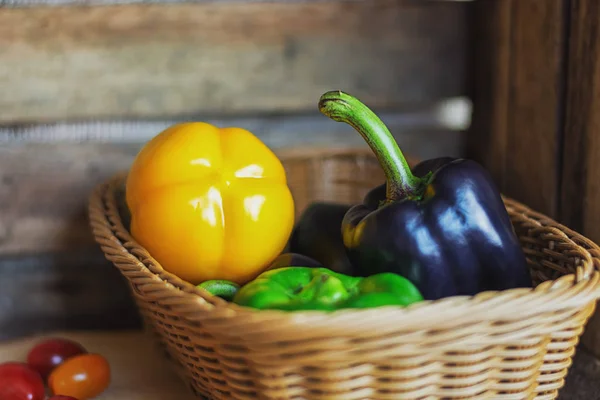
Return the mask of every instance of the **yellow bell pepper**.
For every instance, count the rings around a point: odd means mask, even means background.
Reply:
[[[177,124],[165,130],[146,143],[136,157],[130,169],[126,183],[126,201],[131,213],[131,234],[166,270],[193,284],[214,279],[222,279],[244,284],[262,272],[283,250],[292,231],[294,220],[294,204],[281,162],[267,146],[249,131],[239,128],[219,128],[203,122]]]

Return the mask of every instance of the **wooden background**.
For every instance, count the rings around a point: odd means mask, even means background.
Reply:
[[[250,129],[274,149],[291,146],[365,146],[363,140],[350,126],[333,122],[317,111],[318,96],[330,89],[343,89],[363,99],[381,115],[407,153],[421,158],[462,154],[469,117],[467,83],[469,3],[452,1],[392,0],[350,1],[146,1],[28,0],[0,1],[0,255],[0,338],[65,329],[117,329],[138,327],[140,322],[123,279],[106,260],[91,237],[86,214],[86,201],[93,187],[119,170],[126,169],[143,143],[175,121],[205,120],[221,126],[234,125]]]
[[[467,136],[466,155],[479,161],[491,170],[503,191],[600,243],[600,168],[597,162],[600,156],[600,116],[597,111],[600,103],[600,3],[596,0],[565,0],[555,1],[515,0],[509,1],[493,0],[472,2],[472,70],[474,74],[469,93],[474,105],[472,125]],[[588,324],[582,342],[600,358],[600,310]]]
[[[145,0],[0,0],[0,153],[0,338],[68,328],[128,328],[140,325],[125,283],[92,242],[85,212],[87,197],[94,185],[129,165],[142,143],[177,121],[204,120],[221,126],[236,125],[250,129],[274,149],[292,146],[364,146],[364,142],[349,126],[333,122],[317,112],[318,96],[329,89],[343,89],[361,98],[380,114],[406,152],[417,158],[465,154],[489,168],[502,191],[600,242],[600,170],[595,163],[600,153],[598,105],[600,101],[600,2],[593,0],[479,0],[473,1],[425,0],[299,0],[295,1],[231,0],[215,1]],[[584,344],[600,356],[600,316],[593,317],[584,337]]]

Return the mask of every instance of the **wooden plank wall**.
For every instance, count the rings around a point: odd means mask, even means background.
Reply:
[[[435,99],[454,95],[462,90],[463,80],[453,74],[462,63],[457,47],[461,32],[452,22],[460,18],[462,9],[451,4],[417,6],[409,2],[387,1],[361,2],[333,1],[310,3],[196,3],[87,7],[83,6],[5,9],[0,16],[0,45],[4,48],[0,65],[0,82],[4,90],[0,93],[1,122],[42,122],[47,120],[116,117],[159,117],[199,113],[218,114],[299,112],[312,109],[324,87],[343,87],[377,107],[415,106]],[[434,62],[435,55],[445,55],[445,72]]]
[[[221,126],[234,125],[250,129],[274,149],[292,146],[365,146],[361,138],[348,125],[336,123],[319,114],[316,105],[321,92],[340,88],[358,96],[379,112],[407,153],[419,157],[463,154],[463,126],[444,123],[445,102],[466,95],[467,3],[442,1],[381,0],[367,1],[204,1],[126,1],[121,5],[101,1],[57,0],[0,1],[0,147],[0,338],[47,330],[90,327],[117,328],[139,326],[139,320],[124,281],[105,259],[90,236],[85,207],[91,188],[117,171],[126,169],[143,143],[161,130],[178,121],[205,120]]]
[[[564,123],[564,144],[562,156],[561,183],[560,197],[561,201],[560,217],[566,224],[583,233],[597,243],[600,243],[600,167],[597,162],[600,158],[600,119],[596,112],[600,104],[600,4],[592,0],[571,0],[568,51],[569,57],[566,72],[565,97],[567,102]],[[583,342],[600,359],[600,310],[592,318],[583,337]]]
[[[595,0],[564,0],[553,2],[541,2],[534,0],[494,0],[475,2],[473,9],[473,60],[472,67],[476,76],[471,92],[474,105],[472,126],[467,139],[467,156],[476,158],[491,170],[505,193],[547,214],[600,244],[600,169],[597,164],[600,154],[600,119],[597,110],[600,105],[600,3]],[[582,338],[583,344],[600,358],[600,310],[591,319]]]
[[[473,3],[474,18],[472,27],[473,65],[472,97],[474,109],[471,131],[467,144],[467,155],[488,167],[504,193],[517,195],[519,199],[537,210],[552,216],[557,216],[558,171],[561,127],[562,78],[564,37],[563,6],[561,1],[541,2],[534,0],[494,0]]]

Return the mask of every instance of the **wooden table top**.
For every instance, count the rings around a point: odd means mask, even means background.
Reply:
[[[91,352],[99,353],[105,356],[111,365],[112,377],[111,387],[95,400],[163,400],[167,399],[188,400],[200,400],[191,394],[186,386],[171,369],[149,336],[139,331],[112,332],[60,332],[49,335],[31,337],[0,343],[0,362],[11,361],[23,361],[29,349],[43,337],[61,337],[78,341]],[[569,373],[566,386],[562,390],[558,400],[600,400],[600,362],[582,349],[579,349]]]
[[[164,400],[168,399],[185,400],[198,400],[172,370],[148,335],[137,332],[60,332],[45,336],[60,337],[74,340],[80,343],[90,352],[98,353],[106,357],[111,367],[112,380],[108,389],[95,400]],[[0,344],[0,362],[11,361],[24,361],[28,351],[41,337],[29,337]]]

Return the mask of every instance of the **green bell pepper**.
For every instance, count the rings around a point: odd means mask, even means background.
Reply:
[[[366,277],[354,277],[335,272],[326,268],[315,268],[295,266],[275,269],[264,272],[252,281],[241,287],[234,296],[233,302],[240,305],[258,309],[301,310],[322,310],[329,311],[346,308],[367,308],[390,305],[405,306],[423,300],[422,295],[414,285],[402,276],[392,273],[382,273]]]

